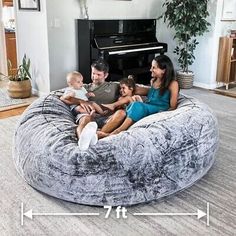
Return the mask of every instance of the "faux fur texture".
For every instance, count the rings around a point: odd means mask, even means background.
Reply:
[[[99,140],[97,144],[84,151],[79,149],[75,132],[76,124],[68,106],[58,99],[58,95],[51,94],[46,97],[37,99],[23,114],[15,132],[14,143],[14,159],[17,169],[26,182],[38,190],[55,197],[77,203],[92,205],[130,205],[154,200],[174,193],[190,186],[205,175],[213,164],[218,144],[218,127],[216,118],[208,106],[192,98],[180,96],[178,100],[178,106],[176,110],[159,113],[149,116],[136,123],[125,132]]]

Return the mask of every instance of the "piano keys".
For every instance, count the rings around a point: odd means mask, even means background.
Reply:
[[[159,42],[156,37],[156,19],[144,19],[140,20],[78,20],[78,61],[79,66],[78,70],[83,74],[85,83],[91,82],[90,75],[90,66],[95,59],[102,58],[104,59],[109,63],[110,71],[108,80],[117,80],[130,74],[134,74],[138,83],[148,84],[150,80],[150,67],[152,59],[155,57],[155,54],[164,54],[167,50],[167,44]]]

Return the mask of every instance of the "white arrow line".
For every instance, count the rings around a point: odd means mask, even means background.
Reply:
[[[207,214],[202,211],[198,209],[197,208],[197,213],[133,213],[133,215],[140,216],[197,216],[198,219],[200,219],[205,216],[207,216],[205,215]]]
[[[101,214],[99,213],[33,213],[32,209],[28,211],[23,214],[25,216],[31,219],[34,217],[32,216],[98,216]]]
[[[23,219],[24,221],[23,217],[24,215],[23,214],[24,208],[23,210],[24,205],[23,207],[23,202],[21,202],[21,223],[22,227],[24,223]]]
[[[33,210],[31,209],[28,211],[24,213],[24,205],[22,201],[21,206],[21,224],[23,227],[24,221],[24,216],[25,216],[31,219],[34,217],[32,216],[98,216],[101,214],[99,213],[33,213]],[[198,209],[196,213],[133,213],[133,215],[138,216],[197,216],[198,219],[200,219],[205,216],[207,216],[207,226],[209,226],[209,220],[210,216],[209,215],[210,207],[208,201],[207,203],[207,213],[204,212]]]
[[[209,226],[210,216],[209,214],[210,208],[209,202],[207,202],[207,226]]]

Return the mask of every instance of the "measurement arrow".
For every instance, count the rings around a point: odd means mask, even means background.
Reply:
[[[33,212],[33,210],[31,209],[28,211],[24,213],[24,206],[22,202],[21,205],[21,223],[22,227],[24,223],[23,217],[24,219],[24,216],[30,218],[32,221],[34,215],[35,216],[98,216],[101,214],[99,213],[45,213],[47,212],[43,213],[37,213]]]
[[[200,219],[208,214],[206,214],[206,213],[198,209],[197,208],[197,212],[195,213],[133,213],[133,215],[138,216],[197,216],[198,219]]]
[[[101,214],[99,213],[34,213],[32,209],[26,212],[24,212],[24,205],[22,201],[21,206],[21,223],[22,227],[24,224],[24,216],[30,218],[32,221],[33,217],[34,216],[98,216]],[[197,212],[195,213],[133,213],[134,216],[197,216],[197,219],[200,219],[205,216],[207,217],[207,226],[209,226],[210,218],[210,205],[207,201],[207,213],[206,213],[201,210],[197,209]],[[111,209],[111,208],[110,206],[109,211],[107,213],[108,215]],[[119,208],[118,206],[117,209]]]
[[[32,209],[28,211],[23,214],[25,216],[31,219],[34,217],[32,216],[98,216],[101,214],[99,213],[33,213],[33,210]]]

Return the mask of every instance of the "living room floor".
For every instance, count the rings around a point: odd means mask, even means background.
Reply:
[[[12,138],[14,134],[14,128],[20,117],[16,116],[0,120],[0,135],[4,138],[0,139],[1,157],[0,171],[1,173],[0,179],[1,185],[0,192],[1,198],[0,231],[4,235],[93,235],[115,236],[122,235],[151,235],[218,235],[222,236],[227,235],[235,235],[236,229],[236,170],[236,145],[235,147],[236,139],[236,99],[230,97],[219,95],[207,90],[194,88],[189,90],[182,90],[181,92],[187,95],[192,96],[209,105],[217,117],[219,126],[220,136],[220,141],[215,163],[209,172],[200,180],[189,188],[178,193],[153,202],[127,207],[127,214],[128,218],[117,218],[115,207],[111,212],[109,217],[105,219],[106,209],[99,207],[81,205],[68,202],[48,196],[30,187],[16,171],[12,158]],[[32,220],[24,216],[23,219],[24,223],[21,226],[21,206],[22,202],[24,207],[24,213],[32,208],[35,213],[77,213],[81,212],[94,213],[100,213],[100,216],[52,216],[34,215]],[[136,216],[132,213],[153,213],[157,212],[162,213],[194,213],[199,209],[205,212],[207,211],[207,202],[209,205],[209,218],[205,217],[198,220],[196,216]],[[206,224],[209,219],[209,226]]]

